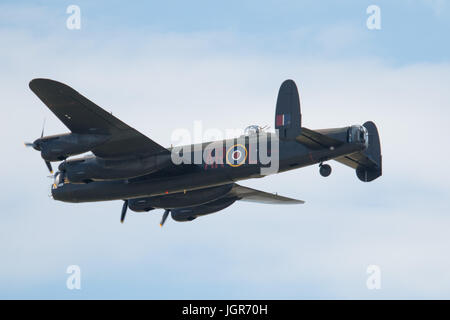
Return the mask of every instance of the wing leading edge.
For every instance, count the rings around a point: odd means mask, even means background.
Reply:
[[[70,87],[62,83],[48,79],[34,79],[29,84],[30,88],[38,97],[64,124],[71,132],[81,134],[105,134],[111,136],[108,141],[92,150],[95,155],[105,158],[115,158],[136,155],[155,154],[169,151],[133,128],[129,126],[82,95]]]

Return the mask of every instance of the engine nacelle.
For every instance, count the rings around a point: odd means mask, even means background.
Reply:
[[[84,153],[105,142],[109,139],[109,135],[89,134],[81,134],[69,133],[65,134],[49,136],[37,139],[33,143],[33,148],[41,152],[41,157],[47,161],[60,161],[65,159],[70,156]]]
[[[66,160],[59,165],[59,169],[63,174],[65,180],[71,183],[86,183],[94,181],[103,181],[114,180],[129,179],[148,174],[169,166],[171,162],[170,154],[162,154],[160,155],[155,155],[142,158],[137,158],[114,160],[100,158],[93,156],[76,159]]]
[[[211,201],[213,201],[223,197],[231,191],[233,184],[229,184],[227,185],[223,185],[202,189],[183,192],[159,196],[141,198],[129,200],[128,205],[131,210],[138,212],[144,212],[156,208],[173,209],[178,208],[191,207],[201,205]]]
[[[180,222],[191,221],[197,218],[197,217],[217,212],[226,208],[232,205],[237,199],[236,197],[226,197],[198,206],[190,207],[175,209],[171,211],[171,215],[174,220]]]

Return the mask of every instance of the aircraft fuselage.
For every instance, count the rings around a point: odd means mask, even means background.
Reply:
[[[226,162],[227,150],[225,146],[222,163],[216,163],[208,164],[202,156],[201,164],[172,164],[165,169],[155,173],[135,178],[110,181],[95,181],[83,184],[65,183],[53,186],[52,193],[54,199],[67,202],[87,202],[128,199],[156,196],[184,192],[232,183],[241,180],[264,177],[266,175],[261,173],[261,169],[268,168],[269,164],[261,164],[258,156],[255,163],[250,163],[249,154],[241,165],[232,165]],[[278,148],[279,153],[277,170],[268,174],[282,172],[320,163],[329,160],[364,150],[364,144],[354,142],[350,143],[343,141],[342,145],[334,148],[315,150],[309,148],[292,140],[279,140]],[[207,145],[212,143],[202,143],[201,148],[197,145],[186,146],[181,148],[192,150],[190,158],[194,160],[196,147],[203,154]],[[244,139],[245,151],[251,149],[249,138]],[[237,141],[224,140],[222,145],[236,145]],[[268,154],[272,151],[269,143]],[[341,129],[346,132],[346,128]]]

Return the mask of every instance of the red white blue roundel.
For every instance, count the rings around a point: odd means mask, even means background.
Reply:
[[[244,146],[240,144],[236,144],[228,149],[226,156],[226,163],[233,167],[237,167],[243,164],[244,164],[245,161],[247,157],[247,150]]]

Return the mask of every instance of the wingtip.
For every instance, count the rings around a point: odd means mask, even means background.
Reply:
[[[39,78],[36,78],[32,79],[29,83],[29,85],[30,89],[34,89],[32,88],[37,86],[35,85],[37,85],[44,80],[48,80],[49,79]]]
[[[29,88],[33,91],[34,91],[42,87],[45,87],[46,84],[53,84],[62,85],[62,83],[55,80],[44,78],[33,78],[29,83]]]

